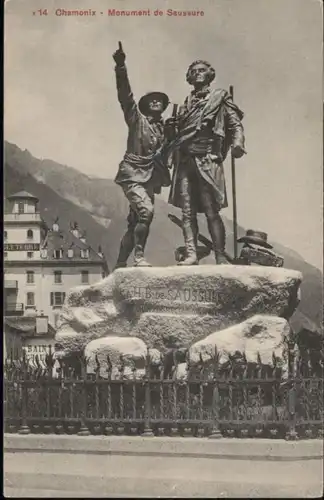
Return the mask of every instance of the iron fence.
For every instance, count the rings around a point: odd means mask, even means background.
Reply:
[[[271,367],[264,365],[259,354],[256,363],[248,363],[244,354],[240,358],[230,357],[227,365],[221,365],[219,353],[215,350],[212,362],[208,365],[201,359],[199,364],[193,365],[187,354],[186,359],[187,377],[180,379],[177,375],[178,362],[175,354],[170,369],[162,358],[160,364],[154,366],[148,353],[141,377],[135,364],[127,375],[125,361],[122,356],[116,370],[108,355],[103,366],[96,357],[94,373],[88,373],[89,360],[82,357],[74,365],[61,360],[56,374],[53,369],[55,361],[51,348],[43,365],[35,356],[35,365],[31,364],[24,353],[19,360],[11,353],[4,366],[4,419],[6,432],[33,433],[62,433],[84,435],[96,434],[165,435],[173,436],[246,437],[265,437],[293,439],[323,437],[323,352],[306,350],[296,352],[295,346],[290,345],[288,352],[288,371],[285,376],[274,354]]]

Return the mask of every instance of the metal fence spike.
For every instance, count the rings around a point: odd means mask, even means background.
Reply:
[[[121,375],[123,375],[125,370],[125,363],[124,356],[121,354],[119,358],[120,364],[119,368],[118,369]]]
[[[262,365],[262,361],[261,356],[259,351],[257,351],[257,363],[259,366]]]
[[[100,367],[101,367],[98,357],[97,353],[95,356],[95,361],[96,365],[95,372],[97,376],[100,372]]]
[[[109,354],[107,354],[107,372],[110,376],[111,375],[112,369],[112,365]]]
[[[274,370],[276,367],[277,369],[277,358],[275,353],[273,350],[272,355],[272,362]]]

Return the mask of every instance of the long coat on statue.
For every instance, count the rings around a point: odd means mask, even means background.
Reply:
[[[222,208],[227,206],[226,190],[223,163],[231,145],[244,147],[244,132],[242,124],[243,112],[233,102],[231,97],[227,91],[220,89],[208,89],[202,97],[196,97],[193,91],[187,98],[179,113],[179,127],[176,137],[164,147],[163,156],[171,161],[174,167],[168,203],[181,208],[181,198],[179,188],[179,168],[185,168],[190,162],[194,162],[198,172],[213,188],[218,205]],[[193,199],[197,212],[203,212],[197,185],[193,182],[192,191]]]

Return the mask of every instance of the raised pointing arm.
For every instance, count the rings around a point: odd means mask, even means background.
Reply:
[[[122,108],[127,125],[131,125],[138,113],[138,108],[133,95],[128,77],[127,71],[125,63],[126,56],[124,52],[122,47],[122,43],[118,41],[119,46],[117,50],[113,55],[113,57],[116,63],[115,69],[116,77],[117,91],[118,99]]]

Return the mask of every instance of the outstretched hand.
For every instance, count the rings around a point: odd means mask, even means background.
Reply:
[[[124,64],[126,57],[126,56],[123,50],[122,44],[119,40],[118,44],[118,48],[117,51],[114,52],[113,57],[113,58],[118,66],[122,66]]]
[[[246,152],[244,148],[239,145],[235,145],[237,146],[232,147],[232,153],[234,158],[241,158]]]

